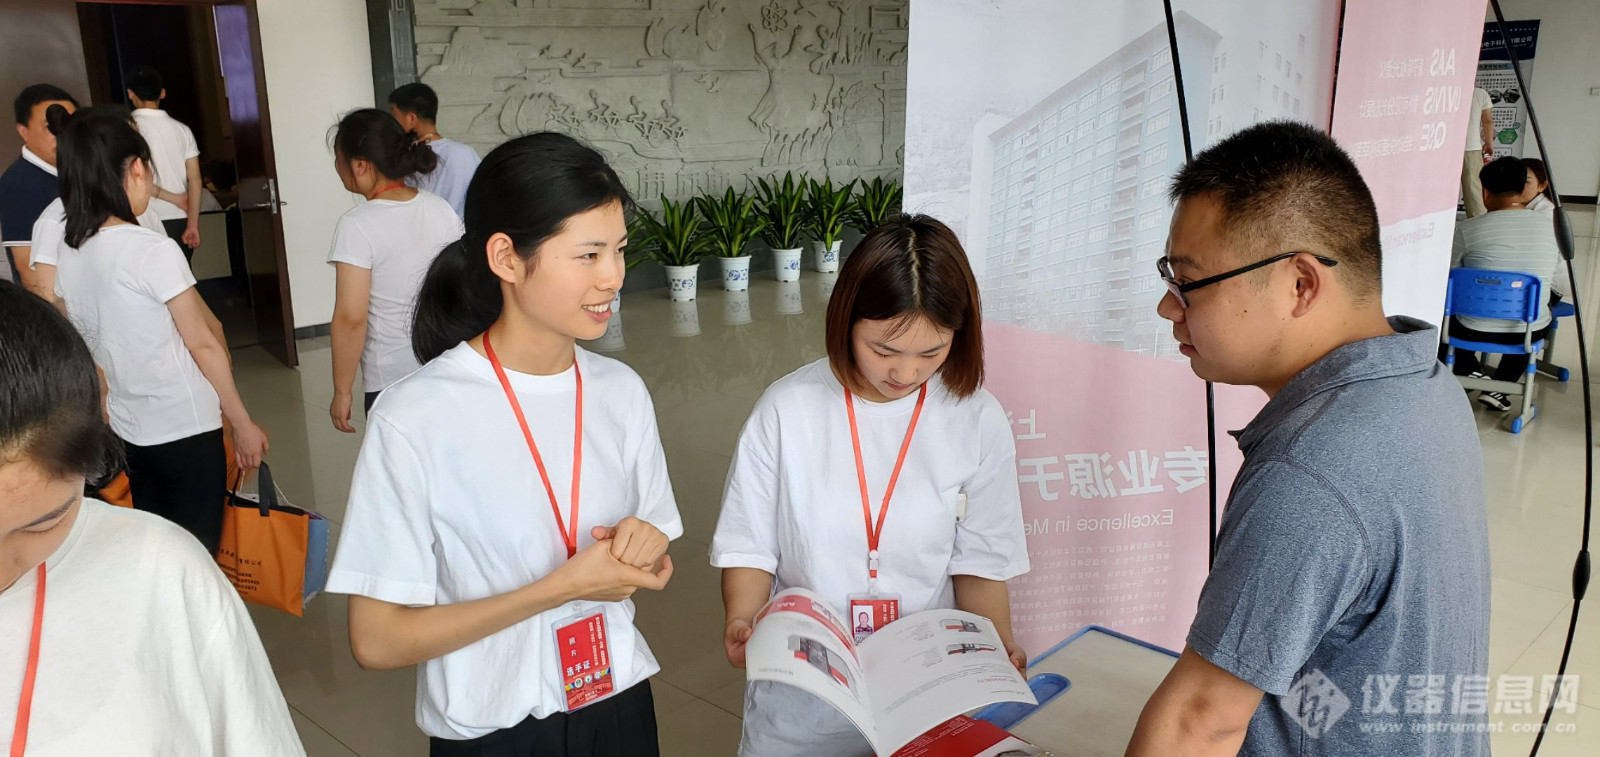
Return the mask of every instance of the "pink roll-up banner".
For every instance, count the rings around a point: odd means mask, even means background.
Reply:
[[[1470,112],[1480,44],[1484,34],[1485,0],[1416,0],[1400,3],[1384,0],[1350,0],[1346,5],[1332,133],[1354,157],[1374,195],[1379,214],[1384,254],[1384,307],[1389,315],[1409,315],[1436,324],[1441,320],[1463,159],[1469,139],[1478,144],[1476,114]]]
[[[1204,385],[1192,374],[1155,307],[1165,291],[1152,265],[1163,252],[1172,209],[1166,194],[1171,175],[1183,162],[1183,143],[1166,21],[1161,2],[1061,3],[1050,0],[946,0],[913,4],[907,97],[906,208],[940,217],[960,234],[983,288],[989,385],[1012,418],[1033,572],[1009,583],[1020,643],[1037,655],[1087,624],[1100,624],[1172,649],[1181,649],[1207,569],[1208,470]],[[1328,128],[1356,156],[1378,202],[1386,255],[1384,296],[1387,311],[1438,321],[1483,3],[1479,0],[1349,1],[1339,35],[1341,3],[1209,0],[1176,3],[1175,26],[1195,151],[1251,123],[1289,118]],[[1224,430],[1243,428],[1265,400],[1256,390],[1218,386],[1218,488],[1224,500],[1241,455]]]
[[[1153,264],[1163,254],[1172,208],[1166,196],[1171,177],[1185,159],[1174,69],[1162,2],[1063,3],[1052,0],[913,2],[908,65],[906,209],[938,216],[960,234],[981,283],[986,324],[988,387],[1012,417],[1032,572],[1009,583],[1017,638],[1031,654],[1043,653],[1083,626],[1096,623],[1171,649],[1181,649],[1207,571],[1209,495],[1205,387],[1192,373],[1155,306],[1165,292]],[[1340,2],[1211,1],[1178,3],[1174,19],[1194,150],[1252,123],[1288,117],[1325,127],[1329,124]],[[1243,427],[1265,401],[1258,390],[1218,386],[1218,485],[1223,499],[1241,458],[1233,439],[1220,432]]]

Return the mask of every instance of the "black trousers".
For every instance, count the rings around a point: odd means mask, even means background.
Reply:
[[[187,228],[187,219],[173,219],[171,220],[163,220],[162,223],[167,235],[177,243],[188,261],[192,262],[194,249],[185,244],[182,240],[182,236]]]
[[[377,400],[382,391],[383,390],[368,392],[364,393],[364,411],[370,413],[372,407]]]
[[[154,446],[125,445],[130,492],[136,508],[158,514],[188,530],[213,555],[219,547],[223,520],[224,494],[228,488],[223,430],[217,430]]]
[[[1450,325],[1450,335],[1455,338],[1491,343],[1521,345],[1525,339],[1522,333],[1504,333],[1479,331],[1463,325],[1453,316]],[[1491,375],[1492,380],[1518,382],[1527,369],[1531,356],[1523,354],[1503,354]],[[1454,375],[1463,376],[1482,370],[1482,363],[1478,353],[1457,349],[1453,371]],[[1547,326],[1534,332],[1532,339],[1536,342],[1547,337],[1551,328]],[[1447,347],[1441,344],[1439,355],[1442,362],[1446,354]]]
[[[659,746],[653,699],[648,681],[643,681],[625,691],[572,713],[556,713],[542,719],[530,717],[515,726],[466,741],[430,738],[430,757],[659,757]]]

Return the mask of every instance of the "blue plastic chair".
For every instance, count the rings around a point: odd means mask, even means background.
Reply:
[[[1530,274],[1480,269],[1457,268],[1451,271],[1447,290],[1442,337],[1447,345],[1446,365],[1454,366],[1456,349],[1505,355],[1524,354],[1532,356],[1524,375],[1516,382],[1499,381],[1461,376],[1457,378],[1468,391],[1496,391],[1521,397],[1521,411],[1512,421],[1510,429],[1516,435],[1537,417],[1537,409],[1533,399],[1537,357],[1545,348],[1545,339],[1533,340],[1533,324],[1538,320],[1543,294],[1539,278]],[[1507,344],[1473,341],[1449,336],[1451,316],[1463,316],[1521,322],[1524,326],[1522,344]]]
[[[1576,312],[1575,306],[1569,302],[1561,302],[1550,306],[1550,313],[1552,318],[1547,339],[1546,356],[1554,353],[1557,328],[1560,319],[1574,316]],[[1540,359],[1537,363],[1539,373],[1564,383],[1570,380],[1570,370],[1546,359]]]

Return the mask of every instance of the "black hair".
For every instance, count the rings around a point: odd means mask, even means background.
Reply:
[[[362,159],[371,162],[378,171],[389,178],[398,179],[418,173],[431,173],[438,164],[437,154],[412,131],[405,131],[390,113],[372,108],[363,108],[351,112],[342,118],[335,129],[332,143],[343,161]]]
[[[1528,176],[1528,169],[1521,159],[1514,156],[1504,156],[1484,165],[1480,171],[1479,176],[1483,189],[1493,196],[1520,195],[1525,190]]]
[[[0,332],[0,464],[28,459],[57,477],[83,476],[96,487],[120,468],[122,446],[102,417],[99,381],[91,353],[74,327],[55,307],[16,284],[0,280],[0,322],[7,324]]]
[[[627,211],[633,210],[632,198],[602,154],[564,134],[544,132],[517,137],[496,147],[483,159],[468,187],[464,209],[465,236],[445,248],[431,264],[419,292],[412,328],[413,351],[422,363],[485,331],[499,318],[503,304],[499,278],[489,269],[486,251],[490,237],[501,232],[509,237],[519,257],[530,259],[542,243],[561,232],[570,217],[617,202]]]
[[[388,104],[397,108],[403,112],[413,114],[424,120],[431,122],[436,120],[439,103],[438,96],[430,86],[417,82],[399,86],[388,95]]]
[[[51,84],[40,83],[27,86],[19,93],[14,102],[14,109],[16,121],[19,125],[27,125],[31,119],[34,108],[41,103],[57,101],[63,101],[71,103],[75,109],[79,104],[73,96],[61,88]]]
[[[1549,174],[1546,165],[1542,159],[1536,158],[1523,158],[1523,162],[1529,171],[1533,173],[1537,182],[1546,185],[1541,193],[1552,202],[1557,201],[1550,183]]]
[[[1201,152],[1179,170],[1172,183],[1170,198],[1175,201],[1208,195],[1220,202],[1222,234],[1252,257],[1291,250],[1284,245],[1309,243],[1322,249],[1311,251],[1338,259],[1338,270],[1358,300],[1367,301],[1381,293],[1382,257],[1377,210],[1373,198],[1354,161],[1329,135],[1310,125],[1289,121],[1271,121],[1247,127]]]
[[[126,89],[130,91],[142,101],[160,101],[164,87],[162,75],[153,67],[146,65],[136,65],[129,70],[124,78]]]
[[[114,217],[130,223],[137,223],[124,184],[128,168],[135,159],[151,165],[151,153],[148,145],[129,121],[125,110],[104,106],[93,106],[69,115],[61,105],[52,105],[47,112],[50,129],[58,138],[58,163],[60,194],[66,213],[65,242],[76,249],[93,236],[108,219]]]

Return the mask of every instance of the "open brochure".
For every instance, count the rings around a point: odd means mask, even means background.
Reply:
[[[1048,753],[988,722],[973,719],[963,715],[953,718],[923,734],[896,752],[892,757],[1038,757]]]
[[[1038,704],[1028,685],[1011,664],[992,622],[980,616],[956,610],[932,610],[901,617],[856,645],[845,622],[825,600],[808,590],[796,588],[780,592],[758,614],[746,651],[747,678],[789,684],[820,697],[852,721],[879,755],[889,755],[953,716],[990,704],[1014,701]]]

